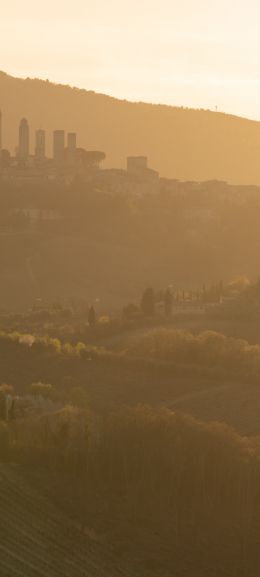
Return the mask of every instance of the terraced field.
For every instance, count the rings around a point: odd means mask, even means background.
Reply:
[[[74,523],[29,485],[19,471],[16,465],[0,464],[0,577],[136,577],[136,574],[120,567],[108,552],[104,552],[103,546],[81,532]]]

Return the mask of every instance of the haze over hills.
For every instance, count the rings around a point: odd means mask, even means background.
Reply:
[[[156,179],[156,194],[149,180],[144,192],[127,175],[116,172],[115,181],[109,181],[109,171],[96,171],[85,180],[80,177],[68,182],[31,176],[22,170],[18,178],[3,173],[0,183],[0,220],[1,308],[28,307],[39,297],[51,303],[64,298],[66,302],[75,297],[88,302],[102,302],[102,314],[139,298],[146,286],[157,288],[173,285],[180,290],[200,287],[205,283],[227,281],[243,274],[254,279],[259,275],[260,217],[260,189],[256,186],[230,186],[215,179],[246,183],[260,183],[260,123],[218,113],[122,101],[107,96],[39,80],[19,80],[0,72],[0,106],[2,110],[3,146],[13,152],[18,139],[18,127],[22,117],[28,118],[31,134],[31,153],[34,153],[34,130],[41,128],[46,130],[48,153],[52,155],[52,133],[56,128],[77,133],[79,147],[104,151],[107,155],[105,166],[124,167],[128,155],[148,155],[150,167],[159,171],[162,176],[172,176],[173,180]]]
[[[260,123],[222,114],[122,101],[107,96],[38,80],[22,80],[0,73],[0,103],[3,140],[0,144],[0,486],[0,577],[171,577],[236,577],[259,577],[260,496],[260,393],[260,293],[259,264],[260,240],[260,169],[258,165],[260,142]],[[107,168],[127,165],[127,170],[103,170],[99,165],[105,151]],[[33,136],[37,128],[36,149]],[[13,154],[19,136],[17,154]],[[48,137],[46,156],[45,133]]]
[[[0,106],[3,112],[3,146],[13,151],[17,142],[17,130],[20,119],[24,116],[29,119],[32,132],[42,126],[49,132],[48,139],[49,152],[51,148],[51,131],[56,128],[77,131],[80,146],[90,149],[104,150],[107,154],[106,167],[124,167],[126,156],[134,154],[144,154],[148,156],[150,165],[160,172],[162,176],[186,180],[203,180],[218,179],[240,184],[260,184],[260,122],[205,110],[195,110],[159,105],[122,101],[105,95],[35,79],[25,79],[15,78],[0,72]]]

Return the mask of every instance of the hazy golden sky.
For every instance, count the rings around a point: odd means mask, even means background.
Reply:
[[[194,107],[213,108],[246,116],[260,119],[260,4],[259,0],[84,0],[45,0],[41,3],[34,0],[12,0],[12,2],[1,1],[0,26],[0,69],[15,75],[48,78],[53,81],[67,83],[128,99],[167,103]]]

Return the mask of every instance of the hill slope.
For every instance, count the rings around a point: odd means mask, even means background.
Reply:
[[[133,154],[147,154],[152,167],[160,171],[162,176],[191,180],[221,179],[237,183],[249,183],[260,184],[260,167],[259,163],[260,143],[260,123],[237,117],[214,112],[122,101],[104,95],[34,79],[23,80],[11,77],[2,72],[0,76],[0,106],[3,112],[3,138],[4,146],[13,150],[17,142],[17,133],[18,123],[23,115],[29,118],[32,131],[39,127],[44,127],[48,132],[48,146],[51,151],[51,130],[58,128],[77,131],[80,145],[87,148],[104,150],[107,154],[107,166],[125,166],[125,156]]]
[[[103,555],[100,547],[88,538],[83,535],[71,524],[70,520],[28,485],[18,472],[16,466],[0,464],[0,507],[1,511],[0,526],[0,577],[94,577],[98,576],[107,577],[111,575],[119,577],[129,577],[129,573],[118,567],[111,561],[110,556]]]

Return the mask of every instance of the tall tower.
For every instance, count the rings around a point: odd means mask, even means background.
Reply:
[[[18,153],[18,157],[23,160],[27,160],[29,156],[29,127],[27,119],[23,118],[20,123],[19,130],[19,136]]]
[[[53,133],[53,159],[56,165],[61,165],[64,163],[65,155],[65,135],[64,130],[55,130]]]
[[[40,161],[44,160],[45,156],[45,131],[40,129],[37,129],[35,135],[35,160]]]

